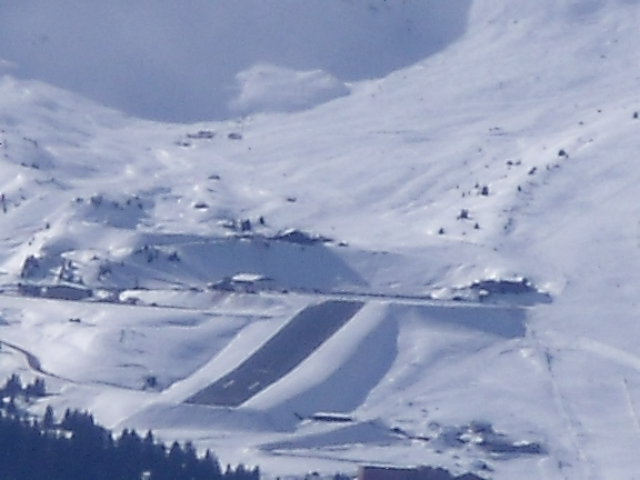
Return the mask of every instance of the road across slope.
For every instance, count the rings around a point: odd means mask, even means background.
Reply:
[[[226,406],[238,406],[269,386],[291,371],[314,351],[359,311],[364,303],[353,301],[340,301],[332,300],[307,307],[297,314],[259,349],[236,368],[208,386],[187,399],[187,403]]]

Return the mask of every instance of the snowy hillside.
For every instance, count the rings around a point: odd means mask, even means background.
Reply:
[[[109,427],[151,428],[165,439],[190,439],[217,452],[223,462],[258,464],[267,475],[354,472],[359,464],[443,466],[457,472],[473,471],[488,478],[574,479],[631,478],[640,465],[633,450],[640,434],[640,357],[637,291],[640,287],[640,99],[640,2],[633,0],[448,1],[250,0],[239,2],[148,2],[57,2],[0,2],[0,375],[44,376],[52,395],[31,408],[87,408]]]
[[[241,4],[195,0],[185,4],[164,0],[153,2],[99,1],[51,3],[44,0],[29,0],[22,2],[4,2],[0,7],[0,38],[4,57],[19,75],[40,79],[80,93],[132,114],[154,119],[186,121],[218,119],[225,116],[237,97],[241,110],[259,108],[256,104],[244,105],[244,98],[270,84],[279,90],[282,82],[313,90],[326,88],[326,79],[336,76],[343,82],[381,77],[397,68],[407,66],[438,50],[462,34],[470,0],[457,0],[449,5],[438,1],[406,2],[330,0],[280,1],[244,0]],[[300,75],[287,76],[288,69],[303,71],[323,70],[324,77],[298,81]],[[269,68],[256,70],[256,66],[265,64],[284,70],[284,81]],[[274,82],[254,82],[256,76],[274,76]],[[333,85],[334,95],[344,94],[343,89]],[[283,90],[271,94],[278,97]]]

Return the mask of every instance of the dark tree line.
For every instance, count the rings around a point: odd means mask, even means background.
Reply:
[[[5,480],[234,480],[259,480],[260,474],[257,468],[249,470],[242,465],[233,468],[228,466],[223,472],[215,455],[208,451],[201,458],[190,441],[182,445],[176,442],[168,446],[156,440],[151,431],[142,437],[134,430],[125,429],[120,436],[114,438],[111,432],[95,422],[91,413],[67,410],[61,420],[56,422],[53,410],[48,406],[43,419],[30,418],[17,408],[10,393],[17,395],[21,393],[15,388],[19,384],[13,376],[0,391],[12,401],[0,403],[0,479]]]
[[[23,385],[22,381],[17,374],[12,374],[6,381],[4,385],[0,390],[0,396],[14,398],[21,395],[27,399],[37,397],[44,397],[46,393],[45,381],[41,378],[36,378],[31,384]]]

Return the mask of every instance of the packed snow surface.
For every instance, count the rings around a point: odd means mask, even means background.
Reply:
[[[0,2],[0,375],[43,376],[52,395],[31,405],[32,412],[71,407],[92,410],[99,421],[113,428],[153,429],[162,439],[194,440],[199,447],[214,449],[223,463],[259,464],[267,477],[355,471],[357,465],[434,465],[495,479],[631,479],[640,466],[634,447],[640,438],[640,306],[640,163],[640,3],[636,0],[449,0],[307,0],[249,0],[241,2],[55,2]],[[242,379],[241,400],[223,403],[198,394],[211,386],[229,390]],[[323,324],[301,329],[300,318]]]

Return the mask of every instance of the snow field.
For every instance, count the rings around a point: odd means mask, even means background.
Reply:
[[[121,300],[139,297],[139,307],[0,296],[0,338],[36,354],[47,373],[54,407],[90,408],[108,426],[152,428],[168,439],[194,439],[229,462],[259,463],[272,476],[315,469],[330,474],[362,463],[442,465],[457,471],[493,469],[492,478],[629,478],[638,468],[632,453],[638,434],[637,290],[640,283],[640,208],[637,201],[638,85],[640,4],[632,0],[543,1],[530,4],[488,1],[357,3],[338,1],[300,5],[267,2],[239,12],[231,4],[217,7],[221,31],[204,29],[205,2],[177,12],[163,2],[140,30],[146,7],[87,3],[62,17],[38,0],[0,7],[0,41],[5,59],[0,87],[0,188],[7,212],[0,213],[0,284],[13,295],[28,255],[40,262],[27,281],[40,285],[57,284],[62,275],[96,289],[115,290]],[[236,409],[184,405],[180,402],[245,360],[305,305],[345,293],[381,294],[287,376]],[[441,307],[408,297],[432,295],[449,301],[476,281],[523,278],[554,298],[546,305],[459,305],[443,302]],[[470,441],[454,447],[456,431],[485,421],[514,441],[540,442],[543,455],[495,455]],[[237,274],[261,274],[275,279],[277,288],[252,295],[208,291],[206,285]],[[286,34],[309,30],[290,51],[280,48],[285,37],[264,42],[266,32],[295,15],[301,19]],[[0,372],[36,375],[23,354],[2,344]],[[105,18],[104,28],[127,17],[108,51],[100,48],[91,25],[97,14]],[[333,239],[331,243],[308,246],[272,240],[290,228]],[[345,426],[296,418],[328,409],[354,418]],[[194,26],[180,45],[162,49],[164,31],[181,32],[184,23]],[[208,61],[207,37],[227,47],[227,62]],[[161,391],[141,389],[147,375],[157,375]],[[158,120],[204,120],[193,124],[140,120],[130,114]],[[69,51],[71,30],[87,40]],[[122,114],[81,98],[78,93],[122,110]],[[234,118],[227,108],[235,99],[244,117]],[[251,41],[233,43],[226,27]],[[251,233],[237,231],[243,219],[252,221]],[[102,63],[103,69],[88,69],[87,56]],[[232,89],[237,75],[245,89]]]

